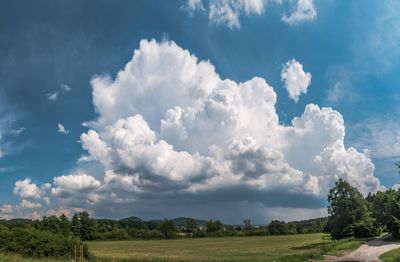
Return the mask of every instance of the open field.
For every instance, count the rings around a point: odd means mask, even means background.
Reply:
[[[216,238],[183,239],[171,240],[144,240],[122,241],[97,241],[89,242],[89,249],[98,261],[306,261],[313,258],[321,258],[323,254],[328,254],[337,255],[346,250],[354,250],[366,241],[362,240],[346,239],[338,241],[332,241],[328,235],[324,234],[305,234],[303,235],[269,236],[261,237],[238,237]]]
[[[384,254],[379,257],[383,262],[400,262],[400,249],[396,249],[391,251],[390,251]]]
[[[56,259],[48,258],[26,258],[19,255],[13,254],[1,254],[0,252],[0,262],[64,262],[65,260]],[[72,261],[72,260],[73,259],[69,260]]]

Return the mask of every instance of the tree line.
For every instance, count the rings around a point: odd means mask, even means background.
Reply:
[[[400,191],[396,188],[369,194],[365,198],[356,188],[343,179],[339,179],[328,193],[328,217],[300,221],[288,222],[273,220],[265,225],[253,225],[250,219],[244,219],[242,225],[227,225],[218,220],[201,221],[191,218],[185,218],[178,221],[170,219],[145,221],[137,218],[120,220],[102,219],[95,219],[86,212],[75,213],[70,219],[64,215],[58,216],[52,215],[39,220],[20,219],[0,220],[0,252],[13,252],[32,257],[71,257],[75,246],[81,245],[83,241],[98,240],[162,239],[171,239],[183,237],[213,237],[236,236],[261,236],[329,232],[334,239],[350,237],[370,237],[378,235],[384,232],[391,232],[394,238],[400,238]],[[85,256],[89,257],[89,251],[85,244],[84,249]]]
[[[302,221],[288,222],[273,220],[268,225],[262,226],[253,225],[250,219],[243,220],[243,225],[225,225],[219,220],[210,220],[200,224],[196,219],[190,218],[185,219],[184,223],[177,225],[174,220],[168,219],[157,221],[127,220],[95,219],[86,212],[75,213],[71,219],[64,215],[58,216],[52,215],[39,220],[22,219],[0,220],[0,252],[13,252],[29,257],[58,257],[69,258],[73,256],[74,247],[81,245],[83,241],[98,240],[119,240],[142,239],[172,239],[180,237],[212,237],[235,236],[259,236],[323,232],[326,225],[327,219],[323,218]],[[84,253],[87,258],[89,254],[87,245],[84,245]]]
[[[379,235],[384,232],[390,232],[394,238],[400,238],[400,191],[397,189],[390,189],[383,191],[379,191],[375,193],[369,193],[365,198],[359,190],[340,178],[329,192],[328,197],[328,211],[329,217],[326,230],[330,232],[331,236],[335,239],[350,237],[371,237]]]

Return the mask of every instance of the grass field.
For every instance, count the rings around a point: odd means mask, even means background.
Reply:
[[[306,234],[304,235],[272,236],[258,237],[238,237],[216,238],[183,239],[171,240],[144,240],[122,241],[97,241],[89,242],[89,248],[91,252],[95,257],[94,261],[208,261],[307,261],[308,259],[319,258],[324,254],[330,254],[337,255],[346,250],[351,250],[356,248],[366,241],[362,240],[347,239],[333,242],[327,234]]]
[[[383,262],[400,262],[400,249],[396,249],[391,251],[390,251],[384,254],[379,257]]]
[[[13,254],[1,254],[0,252],[0,262],[65,262],[65,259],[63,260],[48,258],[49,259],[42,258],[38,259],[40,258],[34,259],[36,258],[26,258],[19,255]]]

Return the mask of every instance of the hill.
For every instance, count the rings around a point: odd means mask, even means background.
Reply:
[[[140,218],[135,216],[131,216],[126,218],[120,219],[120,221],[130,221],[136,222],[140,222],[144,221]]]
[[[172,219],[178,227],[179,226],[183,226],[187,224],[187,220],[191,218],[187,217],[178,217],[173,219]],[[207,222],[206,220],[196,219],[194,218],[199,226],[204,226],[208,223]]]

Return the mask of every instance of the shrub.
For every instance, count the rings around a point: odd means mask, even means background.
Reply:
[[[81,244],[80,240],[73,236],[67,236],[60,234],[55,234],[49,231],[33,229],[31,228],[14,228],[10,230],[0,230],[0,251],[7,252],[15,252],[27,257],[58,257],[69,258],[73,254],[75,245],[79,246]],[[84,252],[88,257],[88,250],[87,246],[84,246]]]

